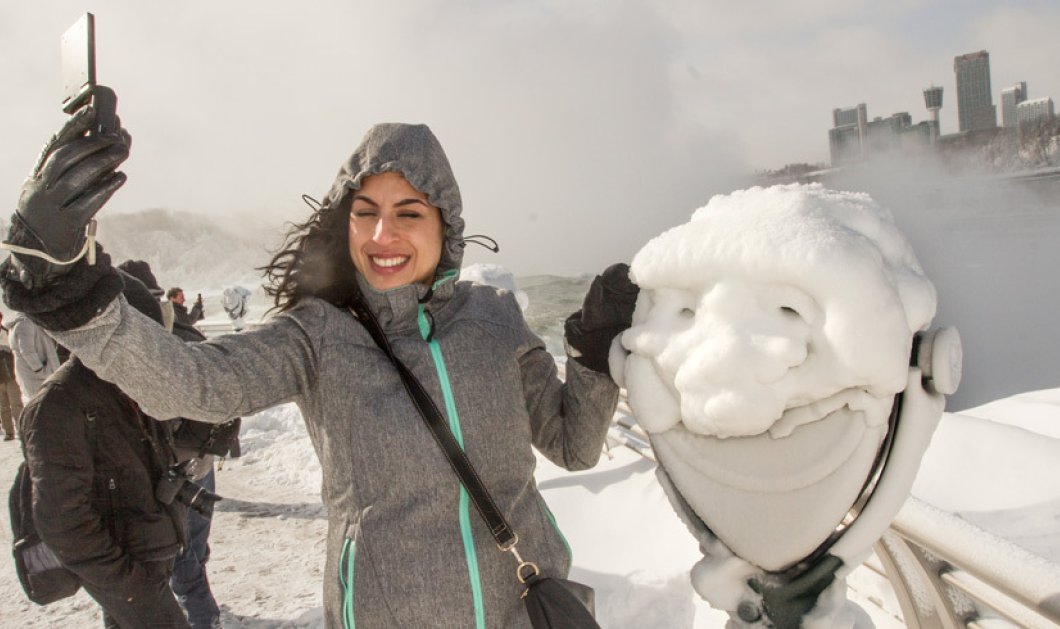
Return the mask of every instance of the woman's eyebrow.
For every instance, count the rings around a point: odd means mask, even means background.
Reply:
[[[398,202],[394,205],[397,207],[403,207],[416,204],[427,205],[425,201],[414,198],[409,198]],[[369,197],[361,194],[358,194],[353,197],[354,201],[359,200],[372,205],[378,207],[378,203]]]

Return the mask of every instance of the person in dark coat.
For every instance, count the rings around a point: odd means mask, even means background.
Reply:
[[[173,287],[166,291],[166,296],[173,308],[176,322],[190,326],[204,318],[204,308],[201,295],[198,295],[196,300],[189,311],[185,305],[185,298],[184,291],[178,287]]]
[[[220,610],[210,586],[206,566],[210,556],[209,536],[211,530],[213,509],[211,504],[201,512],[188,509],[187,518],[188,541],[181,554],[176,558],[170,583],[179,603],[185,611],[193,629],[207,629],[220,625]],[[200,457],[196,451],[183,452],[178,443],[176,450],[178,459],[195,458],[186,469],[194,481],[211,492],[215,491],[216,481],[212,455],[206,454]],[[148,262],[141,260],[128,260],[118,265],[119,269],[139,279],[153,296],[160,298],[164,292],[158,284]],[[174,318],[171,332],[187,342],[197,342],[207,339],[196,327]],[[177,431],[181,423],[191,421],[178,418],[169,423]]]
[[[42,539],[56,552],[62,563],[81,578],[84,589],[102,606],[105,628],[178,627],[190,626],[169,585],[173,564],[185,542],[186,507],[175,499],[166,505],[156,498],[156,488],[165,471],[176,463],[167,426],[145,415],[118,387],[101,379],[74,357],[54,374],[25,408],[19,427],[28,466],[34,486],[33,515]],[[161,323],[160,305],[139,281],[123,273],[125,298],[139,310]]]

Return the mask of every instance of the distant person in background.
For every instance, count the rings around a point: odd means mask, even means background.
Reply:
[[[220,626],[220,610],[209,584],[206,568],[210,553],[208,540],[212,525],[213,505],[209,504],[199,511],[187,509],[187,542],[174,564],[170,584],[193,629],[210,629]],[[174,436],[174,447],[178,461],[187,461],[184,468],[190,479],[211,492],[215,491],[214,455],[198,451],[196,446],[186,443],[182,435],[195,432],[189,429],[197,422],[181,419],[170,421]],[[160,287],[148,263],[142,260],[127,260],[117,267],[142,282],[157,300],[165,293]],[[171,315],[166,319],[166,305],[176,307],[177,303],[170,296],[162,306],[163,324],[175,335],[189,343],[205,340],[205,336],[190,324],[182,323]],[[182,291],[179,298],[183,301]]]
[[[49,336],[33,321],[19,313],[11,325],[9,342],[13,353],[16,379],[21,392],[22,402],[26,403],[41,387],[46,379],[60,367],[61,361],[56,342]]]
[[[3,429],[5,441],[15,440],[15,423],[22,411],[21,393],[15,376],[14,359],[9,340],[9,330],[3,323],[3,316],[0,312],[0,421]]]
[[[193,325],[204,318],[204,310],[201,293],[200,293],[189,312],[185,304],[185,300],[184,291],[178,287],[174,287],[169,289],[166,293],[167,300],[172,303],[176,321],[189,326]]]
[[[235,331],[241,331],[245,326],[245,318],[249,310],[249,306],[248,302],[251,295],[249,290],[241,286],[235,286],[224,289],[222,297],[222,306],[232,322]]]

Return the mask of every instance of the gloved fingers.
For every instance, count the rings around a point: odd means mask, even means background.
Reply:
[[[77,111],[65,122],[64,126],[49,139],[44,146],[32,171],[33,178],[39,177],[42,167],[55,150],[79,138],[84,137],[93,126],[95,121],[95,111],[91,106],[86,106]]]
[[[119,128],[118,133],[120,136],[127,149],[131,150],[131,146],[132,142],[131,134],[124,128]]]
[[[116,130],[107,134],[119,137],[124,144],[131,149],[132,138],[128,130],[121,126],[121,120],[119,115],[115,114],[114,118],[115,128]]]
[[[629,266],[623,262],[610,266],[593,280],[583,302],[582,315],[583,324],[587,328],[618,326],[630,327],[639,289],[629,278]]]
[[[129,157],[129,148],[120,135],[85,137],[64,145],[55,150],[45,163],[38,176],[47,190],[51,190],[63,186],[70,190],[75,190],[86,183],[98,179],[105,171],[114,169]]]
[[[635,294],[639,292],[639,288],[630,280],[630,268],[628,264],[624,263],[617,263],[608,267],[599,277],[601,284],[607,291],[619,294]]]
[[[112,172],[105,175],[101,180],[65,206],[62,211],[71,213],[78,218],[78,223],[83,226],[103,207],[110,198],[127,180],[127,176],[122,172]]]

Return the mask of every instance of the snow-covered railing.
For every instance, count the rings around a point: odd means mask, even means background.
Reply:
[[[905,625],[911,629],[938,629],[1018,627],[1030,629],[1060,629],[1060,566],[973,525],[951,513],[943,511],[910,497],[874,550],[900,604]],[[624,390],[609,432],[609,447],[625,446],[655,462],[649,438],[634,420]]]
[[[635,451],[643,457],[656,462],[655,456],[647,434],[636,422],[627,401],[624,389],[608,434],[608,447],[625,446]]]
[[[1036,628],[1060,628],[1060,566],[985,531],[952,514],[935,508],[914,498],[909,498],[884,536],[875,546],[875,551],[898,598],[906,626],[915,629],[1003,626],[1006,621],[1017,627]]]

